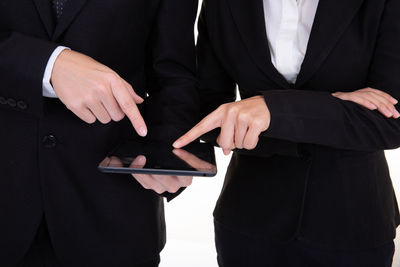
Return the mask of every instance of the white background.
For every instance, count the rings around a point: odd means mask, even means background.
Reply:
[[[187,189],[177,198],[170,203],[166,203],[167,240],[167,244],[161,255],[162,260],[160,267],[217,267],[216,256],[214,241],[213,219],[212,214],[214,207],[222,186],[227,166],[231,156],[225,157],[219,148],[216,151],[218,166],[218,175],[213,178],[195,178],[192,185]],[[395,190],[400,200],[400,149],[386,152],[387,157]],[[395,255],[393,267],[400,267],[400,249]],[[400,247],[400,238],[396,240],[396,244]],[[400,236],[400,229],[397,234]]]

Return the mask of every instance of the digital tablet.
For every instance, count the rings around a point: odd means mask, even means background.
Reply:
[[[122,143],[101,162],[98,167],[100,171],[110,173],[142,174],[159,175],[186,176],[193,176],[212,177],[216,175],[217,170],[213,145],[203,143],[193,143],[182,149],[173,149],[172,144],[157,142],[142,142],[135,140]]]

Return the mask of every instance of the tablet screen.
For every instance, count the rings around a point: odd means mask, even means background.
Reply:
[[[136,140],[132,140],[121,144],[100,163],[99,168],[102,172],[123,173],[139,173],[159,175],[194,176],[215,176],[217,171],[215,160],[214,148],[211,145],[202,143],[193,143],[182,149],[174,149],[171,144],[159,142],[141,142]]]

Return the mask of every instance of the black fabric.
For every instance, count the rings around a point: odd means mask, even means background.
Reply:
[[[271,113],[271,126],[262,135],[255,151],[238,151],[234,154],[227,173],[225,183],[214,213],[217,220],[235,230],[252,235],[284,241],[302,238],[326,248],[372,248],[391,241],[394,237],[400,220],[397,203],[383,150],[400,147],[400,120],[388,119],[377,111],[371,111],[349,101],[343,101],[331,96],[331,92],[342,91],[352,91],[370,86],[387,92],[400,100],[400,32],[400,2],[396,0],[338,0],[324,0],[319,3],[306,54],[296,84],[289,84],[272,64],[267,39],[262,1],[220,0],[211,1],[205,0],[199,22],[198,57],[199,88],[203,117],[223,103],[235,101],[237,84],[242,99],[257,95],[263,95]]]
[[[65,267],[65,265],[62,265],[58,260],[51,242],[49,234],[46,220],[43,218],[32,244],[30,248],[24,257],[24,258],[16,267]],[[136,263],[133,265],[131,264],[125,266],[127,267],[155,267],[159,266],[160,260],[160,256],[156,256],[155,258],[141,262]]]
[[[42,97],[42,78],[48,59],[58,45],[63,45],[85,54],[110,67],[133,86],[137,93],[144,97],[149,95],[140,107],[149,127],[150,138],[161,139],[174,138],[191,127],[197,120],[198,100],[196,96],[195,59],[193,29],[198,2],[194,0],[130,0],[96,1],[78,0],[68,1],[58,22],[54,23],[52,5],[50,0],[34,0],[20,1],[8,0],[1,2],[0,15],[0,171],[0,266],[7,267],[16,265],[28,251],[44,213],[46,218],[53,247],[60,263],[66,266],[102,266],[125,267],[157,256],[165,244],[165,229],[163,199],[152,191],[143,189],[130,175],[102,174],[96,169],[100,161],[124,138],[137,138],[127,118],[118,123],[88,125],[79,119],[57,99],[50,99]]]
[[[53,246],[52,246],[48,230],[47,224],[44,218],[43,218],[40,224],[35,237],[29,249],[24,258],[16,267],[44,267],[42,266],[51,267],[57,267],[61,266],[56,257]]]
[[[261,237],[255,238],[230,229],[215,221],[215,235],[218,263],[220,267],[316,267],[363,267],[367,266],[372,267],[391,267],[395,248],[393,240],[387,243],[375,248],[360,250],[329,250],[312,245],[301,239],[296,239],[286,243],[275,242]]]

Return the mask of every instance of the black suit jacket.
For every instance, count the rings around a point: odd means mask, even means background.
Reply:
[[[142,110],[150,130],[150,138],[160,139],[176,137],[192,126],[196,116],[197,101],[195,85],[195,54],[193,28],[197,7],[197,0],[100,0],[69,0],[57,25],[54,20],[50,0],[29,0],[17,1],[9,0],[0,2],[0,172],[0,266],[14,266],[29,248],[41,219],[45,216],[56,254],[65,266],[131,266],[135,263],[151,259],[159,253],[165,242],[165,230],[162,198],[151,191],[145,190],[130,176],[103,174],[97,170],[97,165],[123,137],[134,137],[134,129],[126,119],[118,123],[88,125],[75,116],[57,99],[50,99],[42,97],[42,80],[45,67],[52,52],[60,44],[90,56],[113,69],[134,87],[142,97],[149,93]]]
[[[255,151],[237,151],[233,156],[222,192],[215,211],[216,220],[240,232],[285,241],[300,238],[325,247],[334,248],[370,248],[389,241],[395,236],[395,229],[399,222],[398,209],[383,150],[400,147],[400,120],[387,119],[377,111],[370,111],[354,103],[337,99],[330,94],[336,91],[352,91],[370,86],[384,91],[400,100],[400,18],[400,2],[396,0],[320,0],[307,50],[296,84],[289,84],[272,65],[266,35],[262,0],[205,0],[199,26],[198,55],[200,92],[204,116],[224,102],[235,101],[235,86],[239,85],[240,97],[245,98],[260,94],[264,95],[272,116],[270,128],[263,134]]]

